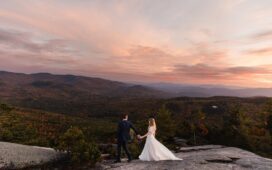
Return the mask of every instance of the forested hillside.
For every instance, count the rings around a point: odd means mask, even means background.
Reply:
[[[127,100],[104,105],[104,110],[100,111],[99,115],[91,116],[87,114],[82,114],[75,116],[71,116],[39,110],[26,109],[14,107],[4,104],[1,105],[0,121],[1,131],[0,135],[1,140],[29,144],[55,147],[58,143],[58,137],[65,133],[70,127],[77,127],[81,129],[88,139],[98,143],[114,143],[116,134],[116,124],[118,121],[121,113],[129,113],[130,119],[136,126],[143,135],[146,131],[147,125],[147,119],[151,116],[156,118],[158,125],[158,138],[170,147],[174,146],[174,136],[188,140],[187,145],[218,144],[240,147],[271,158],[272,144],[271,146],[272,134],[272,104],[270,98],[252,98],[214,97],[212,98],[180,98],[159,100],[151,99],[132,101]],[[134,149],[139,151],[140,147],[135,140]],[[111,115],[107,110],[112,110]]]
[[[102,105],[111,101],[141,98],[139,99],[152,98],[159,98],[168,96],[169,94],[145,86],[128,84],[120,82],[112,81],[99,78],[94,78],[71,75],[55,75],[47,73],[27,74],[6,72],[2,71],[0,74],[0,100],[11,104],[17,106],[63,113],[74,114],[84,113],[93,114],[98,110],[93,110],[93,107],[97,107],[97,105]],[[101,106],[102,110],[105,106]]]

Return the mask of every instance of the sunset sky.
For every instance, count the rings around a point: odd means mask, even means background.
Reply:
[[[100,77],[115,80],[130,82],[165,82],[185,84],[216,84],[255,87],[272,87],[272,0],[104,0],[7,0],[0,2],[0,70],[29,73],[46,72],[61,74],[71,74]]]

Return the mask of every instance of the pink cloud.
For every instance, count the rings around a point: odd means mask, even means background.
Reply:
[[[266,47],[268,48],[264,48],[251,50],[246,51],[247,54],[258,56],[269,56],[267,55],[271,56],[272,54],[272,47]]]
[[[264,84],[264,82],[268,77],[272,78],[272,72],[271,65],[259,66],[245,67],[247,66],[241,66],[221,67],[211,66],[204,64],[199,64],[195,65],[177,65],[175,69],[169,73],[159,73],[155,76],[162,77],[171,77],[172,81],[181,82],[183,81],[193,83],[202,83],[206,84],[213,83],[230,85],[233,84],[238,84],[244,86],[256,86],[261,83]],[[270,81],[266,81],[266,87],[271,87]]]

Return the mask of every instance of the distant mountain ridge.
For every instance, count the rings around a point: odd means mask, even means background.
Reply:
[[[48,73],[36,73],[32,74],[14,73],[10,72],[0,71],[0,88],[2,92],[0,94],[1,97],[6,96],[13,94],[19,95],[21,93],[25,93],[25,95],[42,95],[46,96],[48,92],[49,93],[54,92],[54,95],[59,95],[55,92],[60,92],[59,96],[60,95],[71,95],[71,97],[76,97],[74,93],[76,93],[88,95],[110,97],[161,97],[167,94],[160,91],[146,86],[129,84],[116,81],[106,80],[107,79],[89,77],[70,75],[56,75]]]
[[[0,71],[0,102],[6,102],[16,106],[39,109],[56,112],[76,113],[80,112],[84,113],[101,111],[109,101],[114,102],[118,105],[124,100],[130,100],[157,99],[177,97],[200,97],[223,96],[236,96],[241,97],[264,96],[272,96],[272,89],[258,88],[245,88],[245,89],[208,86],[196,86],[171,84],[163,83],[139,85],[126,83],[98,78],[70,75],[56,75],[48,73],[41,73],[29,74]]]
[[[249,88],[237,87],[233,86],[233,87],[224,86],[220,86],[216,87],[215,85],[191,85],[181,84],[161,83],[155,83],[151,84],[148,84],[147,86],[163,91],[170,93],[175,96],[199,97],[203,97],[222,96],[226,96],[247,97],[253,97],[257,96],[272,97],[272,88]]]
[[[1,71],[0,74],[0,101],[10,103],[19,106],[62,112],[63,108],[67,108],[67,112],[73,112],[73,110],[82,111],[83,107],[86,112],[94,103],[106,103],[107,100],[113,100],[141,98],[156,98],[167,97],[167,93],[152,88],[139,85],[128,84],[120,82],[107,80],[99,78],[95,78],[71,75],[56,75],[48,73],[40,73],[30,74],[16,73]]]

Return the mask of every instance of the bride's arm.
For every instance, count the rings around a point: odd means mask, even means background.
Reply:
[[[151,130],[149,129],[147,133],[143,136],[141,136],[141,140],[142,139],[148,136],[148,135],[152,135],[153,134]]]
[[[149,132],[146,133],[146,134],[140,137],[142,139],[148,136]]]

